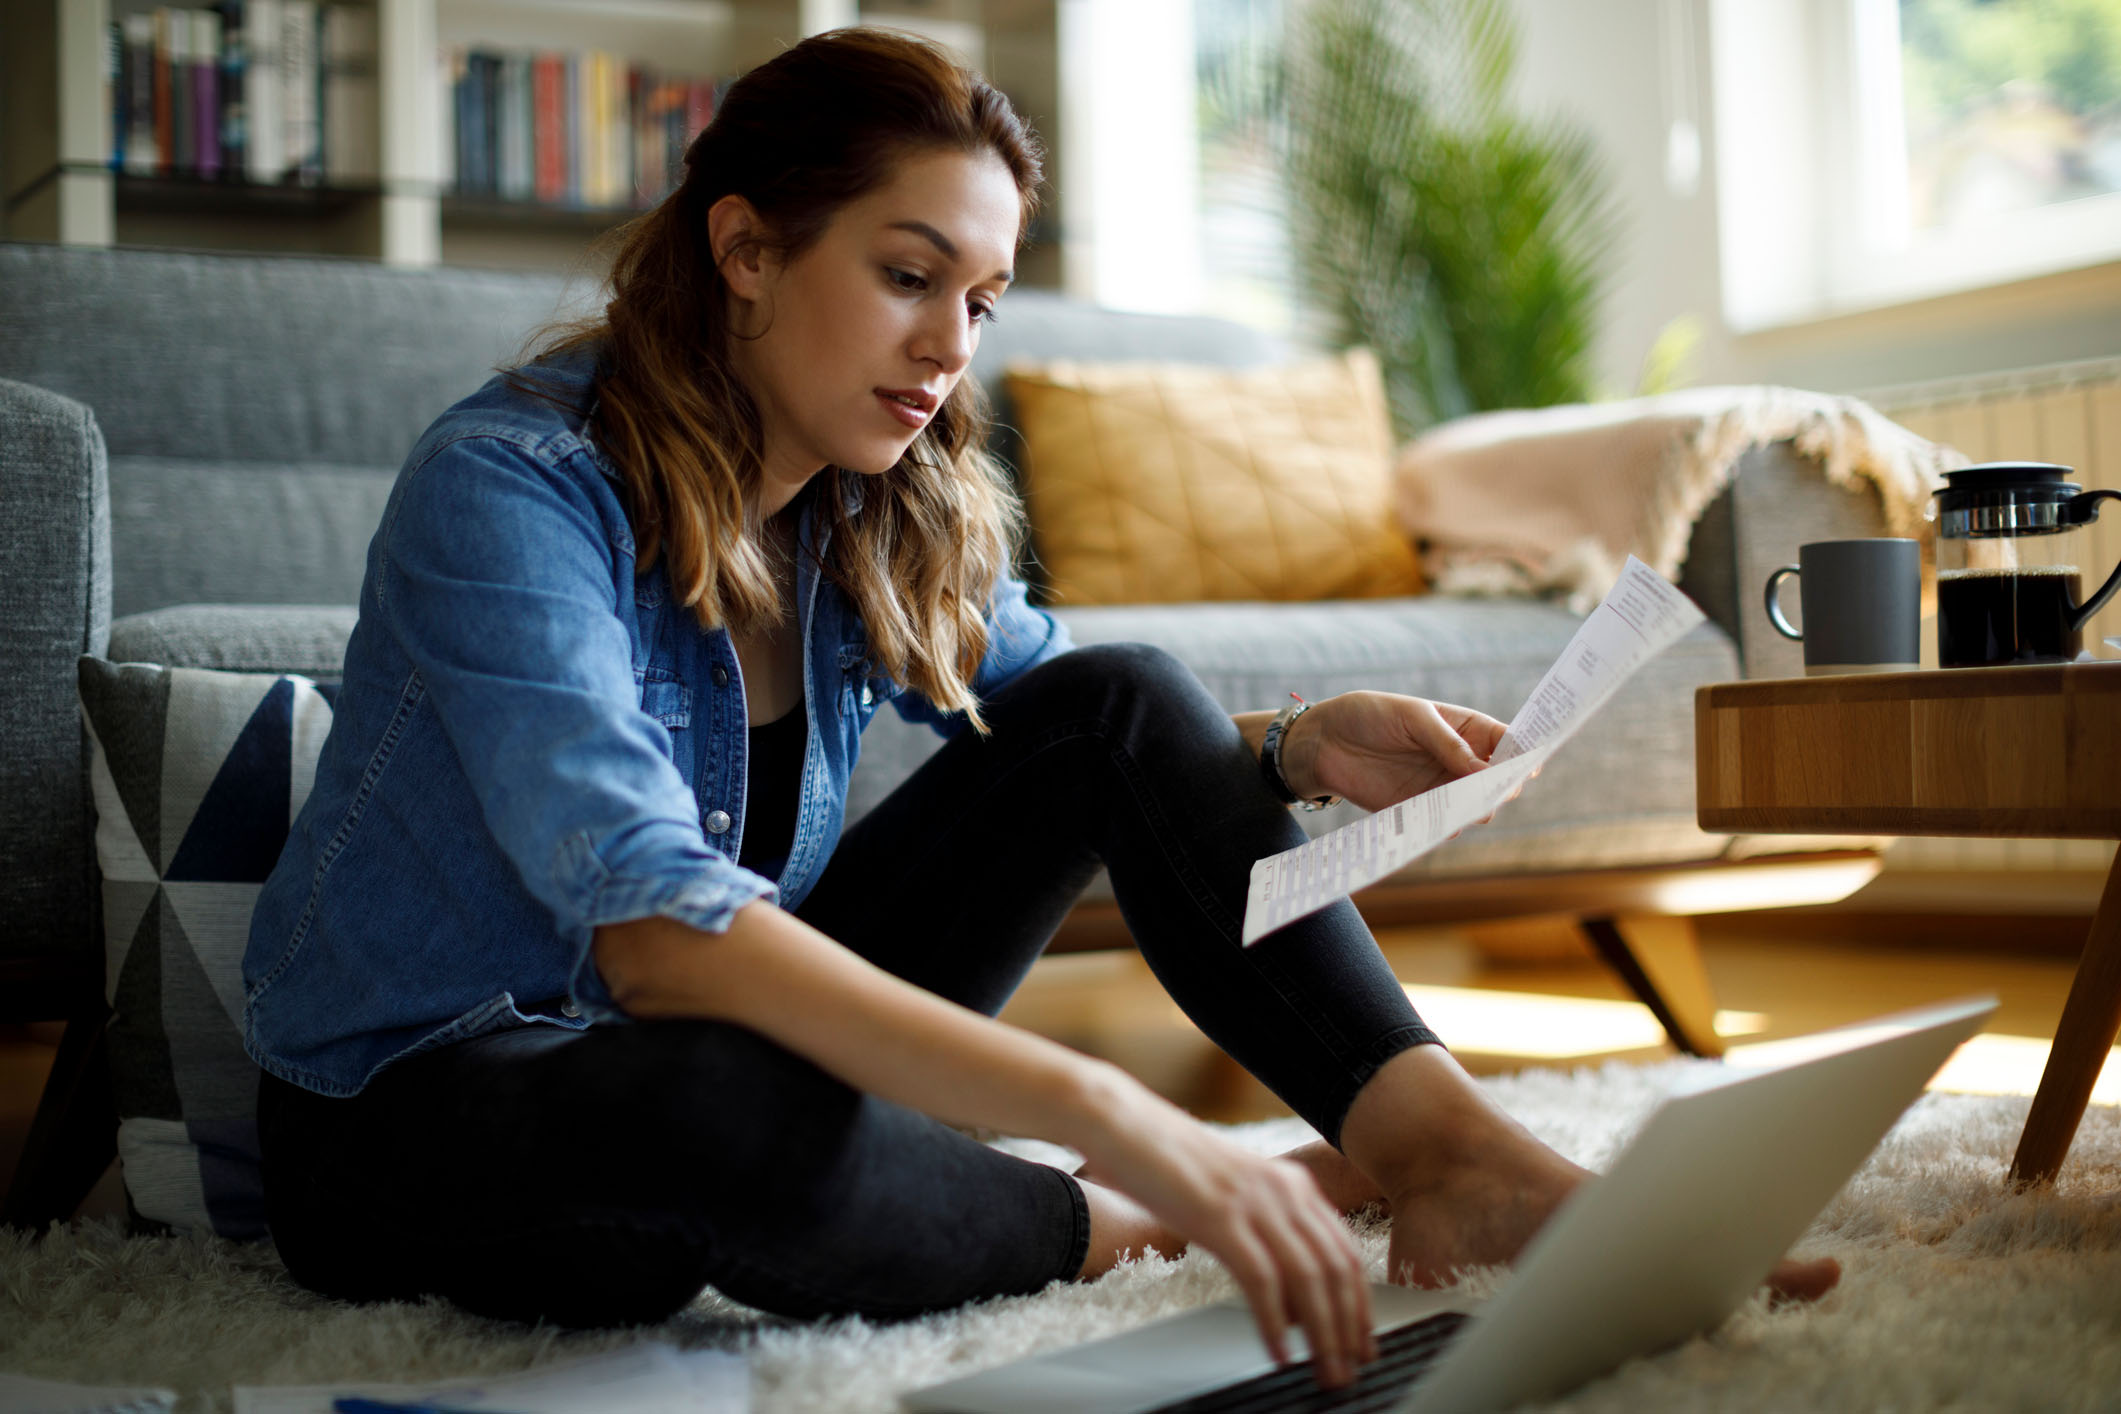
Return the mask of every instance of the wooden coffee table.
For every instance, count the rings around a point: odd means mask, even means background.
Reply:
[[[1741,682],[1703,687],[1696,694],[1697,808],[1701,827],[1716,832],[1973,836],[2121,839],[2121,662]],[[2121,1022],[2121,859],[2108,877],[2011,1170],[2018,1183],[2049,1183],[2061,1165]]]

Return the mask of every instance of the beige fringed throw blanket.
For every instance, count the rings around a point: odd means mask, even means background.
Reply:
[[[1436,592],[1458,594],[1541,594],[1561,597],[1586,612],[1610,589],[1630,552],[1669,578],[1677,576],[1695,520],[1722,488],[1748,448],[1787,439],[1834,485],[1874,484],[1881,495],[1888,534],[1921,538],[1928,547],[1924,510],[1943,472],[1966,464],[1966,457],[1904,429],[1858,399],[1778,387],[1707,387],[1626,401],[1480,414],[1443,424],[1404,446],[1397,458],[1395,500],[1402,527],[1422,550],[1424,569]]]

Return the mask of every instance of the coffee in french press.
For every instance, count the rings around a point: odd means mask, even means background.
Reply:
[[[2121,499],[2121,492],[2105,489],[2086,492],[2067,480],[2069,467],[2038,463],[1994,463],[1946,473],[1946,487],[1937,493],[1937,610],[1939,663],[1943,668],[2074,661],[2081,654],[2083,625],[2121,586],[2121,566],[2108,575],[2090,600],[2080,600],[2091,525],[2104,498]]]

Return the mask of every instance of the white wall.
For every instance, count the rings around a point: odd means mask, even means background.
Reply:
[[[1692,368],[1696,383],[1764,382],[1843,391],[2121,353],[2121,262],[1985,290],[1756,333],[1736,334],[1725,325],[1720,308],[1716,183],[1733,177],[1716,169],[1707,0],[1513,0],[1519,24],[1518,98],[1527,111],[1564,115],[1592,132],[1610,165],[1629,217],[1597,356],[1601,383],[1616,394],[1634,390],[1644,354],[1667,322],[1691,314],[1702,326]],[[1674,72],[1691,75],[1701,133],[1701,179],[1691,195],[1675,194],[1666,184],[1667,127],[1675,101]],[[1677,72],[1665,52],[1681,11],[1691,21],[1692,49]]]

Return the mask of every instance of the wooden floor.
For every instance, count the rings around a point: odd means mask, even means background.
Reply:
[[[1910,1006],[1980,992],[1993,992],[2002,1004],[1987,1034],[1970,1045],[1940,1079],[1946,1087],[2030,1094],[2070,984],[2085,917],[1989,917],[1824,915],[1795,911],[1702,919],[1704,957],[1722,1014],[1718,1025],[1732,1044],[1799,1034]],[[1379,934],[1385,953],[1423,1014],[1471,1070],[1488,1074],[1533,1065],[1571,1065],[1668,1055],[1654,1022],[1588,954],[1542,962],[1501,962],[1453,931],[1398,929]],[[1111,952],[1053,957],[1040,963],[1005,1013],[1006,1019],[1122,1065],[1163,1094],[1205,1118],[1234,1122],[1288,1113],[1275,1098],[1232,1063],[1187,1022],[1135,954]],[[0,1027],[0,1185],[10,1177],[52,1052],[49,1030]],[[115,1168],[81,1209],[85,1216],[124,1211]],[[2094,1100],[2121,1104],[2121,1058],[2110,1062]]]

